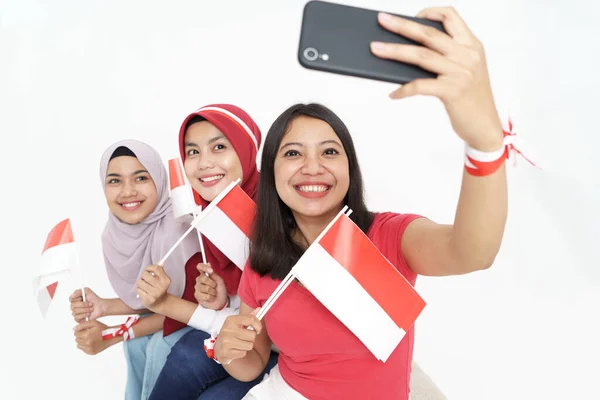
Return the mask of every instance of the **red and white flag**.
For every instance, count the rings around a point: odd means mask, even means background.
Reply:
[[[172,207],[175,218],[179,220],[185,220],[189,218],[190,222],[196,209],[190,185],[187,184],[181,162],[179,158],[169,159],[168,165],[169,167],[169,177]]]
[[[37,292],[37,300],[41,313],[45,317],[51,302],[54,297],[59,281],[68,276],[70,271],[74,270],[78,264],[78,256],[73,234],[71,228],[70,219],[65,219],[57,224],[49,233],[45,244],[42,251],[42,256],[40,272],[34,280],[34,288]]]
[[[340,214],[325,232],[311,245],[293,268],[291,272],[310,292],[359,338],[378,359],[385,362],[403,338],[425,306],[425,302],[406,279],[380,252],[354,222],[346,214]]]
[[[226,256],[242,270],[249,256],[249,246],[253,220],[256,213],[256,203],[237,185],[237,181],[232,183],[220,193],[198,216],[191,224],[204,235]]]

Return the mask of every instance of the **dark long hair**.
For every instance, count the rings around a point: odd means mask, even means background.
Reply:
[[[348,129],[338,116],[323,105],[314,104],[297,104],[287,109],[273,123],[265,139],[261,162],[261,176],[258,189],[257,209],[250,254],[251,268],[263,276],[268,274],[275,279],[284,279],[306,249],[294,240],[292,235],[297,226],[290,208],[280,199],[275,186],[274,165],[277,153],[282,140],[290,128],[291,123],[301,115],[321,120],[329,124],[339,138],[347,155],[349,166],[349,188],[343,202],[353,211],[350,217],[365,234],[373,221],[373,214],[368,211],[364,199],[363,181],[354,145]]]

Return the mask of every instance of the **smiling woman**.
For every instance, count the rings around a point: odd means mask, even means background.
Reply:
[[[122,221],[129,224],[136,224],[142,221],[153,211],[156,206],[158,197],[155,184],[152,178],[146,169],[129,149],[123,146],[115,150],[108,165],[105,186],[105,195],[110,211]]]
[[[188,122],[184,140],[185,160],[184,165],[187,176],[196,192],[207,201],[211,201],[232,181],[243,178],[243,172],[240,160],[235,150],[225,135],[215,126],[215,125],[197,115]]]
[[[263,157],[274,162],[263,164],[258,203],[259,209],[279,212],[258,213],[253,241],[252,264],[260,274],[270,273],[276,279],[284,279],[297,258],[302,255],[307,244],[312,242],[317,236],[305,237],[300,230],[295,229],[298,224],[330,221],[339,211],[343,203],[353,210],[353,218],[359,227],[366,231],[374,219],[368,211],[363,198],[363,182],[356,152],[348,129],[337,115],[325,107],[297,105],[286,110],[273,124],[269,133],[269,141],[265,141]],[[278,252],[271,248],[270,243],[278,242]],[[314,232],[320,232],[323,226]]]
[[[325,121],[304,116],[300,116],[291,123],[288,133],[278,152],[275,162],[275,168],[281,170],[275,181],[275,185],[284,203],[288,204],[292,210],[299,208],[304,208],[306,216],[323,214],[329,212],[337,213],[335,208],[348,191],[349,183],[348,157],[340,140],[331,126]],[[328,201],[322,202],[312,202],[308,200],[327,197]],[[303,142],[299,137],[306,133],[307,140]]]

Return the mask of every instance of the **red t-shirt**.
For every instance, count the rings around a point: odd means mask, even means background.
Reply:
[[[385,399],[406,400],[409,395],[410,369],[412,357],[414,329],[412,327],[385,363],[377,360],[355,335],[349,330],[306,289],[294,281],[281,295],[268,312],[264,319],[270,338],[280,351],[278,363],[282,377],[291,387],[309,399]],[[401,239],[406,227],[419,216],[411,214],[380,213],[376,215],[367,235],[384,256],[394,265],[414,287],[417,275],[410,270],[401,252]],[[263,305],[281,281],[267,276],[261,277],[247,266],[243,273],[238,292],[243,302],[253,308]]]

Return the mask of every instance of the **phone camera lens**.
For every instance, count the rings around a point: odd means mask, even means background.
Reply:
[[[319,54],[317,50],[311,47],[309,47],[304,50],[303,54],[306,59],[310,61],[315,61],[319,56]]]

